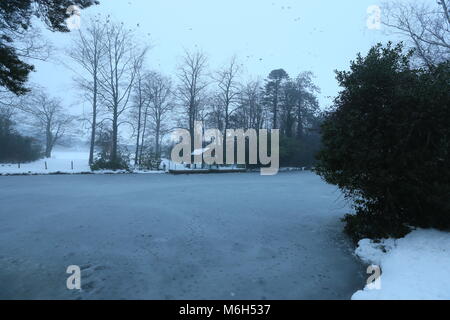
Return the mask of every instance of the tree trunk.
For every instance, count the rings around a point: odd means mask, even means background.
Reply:
[[[95,76],[94,78],[93,107],[92,123],[91,134],[90,149],[89,160],[89,164],[92,164],[94,161],[95,141],[96,137],[96,132],[97,104],[97,79]]]
[[[160,120],[158,120],[156,127],[156,139],[155,148],[156,158],[160,158]]]
[[[229,124],[229,119],[228,110],[228,106],[225,111],[225,117],[223,135],[223,147],[222,145],[223,151],[224,163],[227,163],[227,147],[226,149],[227,143],[227,131]],[[233,156],[232,154],[231,156]],[[233,142],[234,144],[234,141]]]
[[[94,107],[93,115],[91,133],[90,151],[89,158],[89,164],[92,164],[94,161],[95,141],[96,137],[96,118],[97,116],[95,108]]]
[[[137,136],[136,142],[135,159],[135,166],[138,165],[139,153],[140,136],[141,126],[141,111],[142,107],[140,103],[138,110],[138,119]]]
[[[117,162],[117,153],[118,147],[117,149],[118,139],[118,123],[117,106],[115,106],[113,117],[112,140],[112,144],[111,161],[113,162]]]
[[[297,120],[298,122],[297,127],[297,131],[296,136],[297,134],[297,139],[301,139],[303,136],[303,122],[301,102],[300,102],[298,106],[297,115]]]
[[[46,143],[45,156],[46,158],[50,158],[51,157],[52,147],[52,141],[53,139],[52,134],[50,130],[49,126],[47,126],[46,133]]]
[[[276,97],[274,101],[273,112],[273,129],[277,129],[278,115],[278,98]],[[276,92],[276,95],[278,95],[278,92]]]
[[[144,122],[142,130],[141,144],[140,149],[139,161],[139,165],[142,165],[143,152],[144,148],[145,137],[147,122],[147,118],[148,114],[147,107],[146,110],[144,114]]]
[[[190,123],[189,127],[191,144],[191,151],[190,149],[191,155],[191,161],[190,165],[187,166],[189,167],[194,167],[195,157],[193,154],[195,150],[195,122],[194,117],[192,114],[192,110],[191,112],[190,119]]]

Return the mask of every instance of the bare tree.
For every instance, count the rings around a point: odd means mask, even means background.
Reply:
[[[136,82],[134,87],[132,116],[135,120],[136,147],[135,150],[135,166],[139,163],[140,154],[142,154],[141,150],[143,146],[143,139],[141,145],[141,139],[144,138],[146,125],[147,121],[148,107],[150,100],[150,96],[146,94],[145,89],[146,80],[149,75],[142,70],[142,66],[137,66]],[[140,136],[142,131],[142,137]]]
[[[73,48],[67,54],[86,72],[86,76],[81,76],[76,79],[80,88],[81,88],[91,102],[92,106],[91,112],[91,116],[88,120],[90,127],[90,144],[89,163],[92,164],[94,159],[95,144],[97,124],[99,93],[99,76],[103,61],[106,52],[104,43],[105,31],[105,24],[97,20],[92,19],[87,27],[82,32],[81,29],[75,38]]]
[[[208,98],[207,104],[208,104],[209,113],[207,114],[206,125],[207,126],[218,129],[223,132],[224,124],[224,114],[223,105],[219,96],[218,93],[214,93],[216,94],[211,94]]]
[[[8,90],[3,88],[0,88],[0,110],[1,110],[8,113],[13,113],[14,108],[16,108],[20,102],[20,98],[16,95]]]
[[[34,93],[23,99],[19,107],[22,111],[31,116],[31,124],[41,132],[45,137],[46,144],[45,149],[45,157],[50,158],[54,146],[65,133],[74,119],[74,117],[67,115],[60,100],[51,98],[44,92],[40,90],[34,90]]]
[[[426,3],[416,1],[407,3],[387,1],[383,6],[385,16],[382,23],[395,33],[408,37],[417,56],[428,66],[450,59],[450,0],[434,0],[434,6],[430,0]]]
[[[106,23],[104,41],[105,51],[105,62],[100,69],[99,93],[109,111],[110,115],[107,119],[111,121],[112,125],[112,144],[111,161],[116,163],[118,155],[118,141],[119,127],[128,121],[122,120],[122,116],[129,106],[130,98],[137,74],[148,48],[140,49],[134,42],[131,30],[127,30],[122,23]]]
[[[231,122],[233,122],[235,126],[246,129],[253,129],[258,130],[263,128],[265,123],[269,120],[265,110],[263,98],[262,84],[260,80],[255,81],[250,81],[241,87],[239,98],[239,107],[235,113],[231,118]]]
[[[229,128],[230,120],[230,116],[235,112],[238,105],[238,98],[240,91],[240,86],[237,80],[240,70],[236,57],[235,56],[231,59],[229,64],[217,72],[212,78],[217,82],[218,88],[218,94],[217,96],[223,112],[224,119],[223,124],[223,129],[225,133]],[[224,133],[223,139],[223,145],[226,145],[227,136]]]
[[[153,130],[155,141],[155,153],[156,157],[161,157],[161,146],[162,140],[166,134],[170,131],[169,124],[170,117],[174,109],[174,105],[172,88],[172,84],[171,80],[157,73],[151,73],[147,79],[145,90],[150,102],[147,114],[149,118],[150,126]]]
[[[49,58],[52,51],[53,47],[49,41],[43,36],[41,31],[39,27],[31,26],[25,29],[17,29],[5,27],[6,28],[0,28],[0,37],[4,38],[13,39],[16,52],[17,56],[25,59],[29,59],[45,61]]]
[[[145,106],[142,117],[142,129],[141,140],[139,148],[139,156],[138,160],[139,164],[142,164],[144,153],[144,149],[146,148],[146,144],[147,128],[148,119],[149,107],[149,103],[145,105]]]
[[[204,93],[207,84],[204,79],[207,60],[206,56],[200,52],[191,53],[186,51],[185,54],[182,65],[180,66],[178,75],[179,83],[177,93],[183,109],[183,114],[186,119],[188,129],[191,135],[191,146],[193,152],[194,144],[194,127],[195,121],[199,120],[204,102],[205,98]]]

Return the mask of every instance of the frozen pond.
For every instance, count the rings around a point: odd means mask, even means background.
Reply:
[[[192,175],[188,176],[154,175],[21,176],[0,178],[0,299],[222,299],[349,299],[354,292],[363,287],[363,268],[352,254],[352,246],[342,233],[341,216],[348,211],[336,187],[325,184],[313,173],[301,172],[297,173],[281,173],[270,178],[254,174]],[[66,288],[66,268],[70,265],[80,265],[82,291],[71,291]]]

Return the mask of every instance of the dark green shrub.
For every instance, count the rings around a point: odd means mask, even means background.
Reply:
[[[371,49],[366,57],[359,56],[351,65],[351,71],[337,72],[337,78],[343,89],[335,101],[335,107],[328,114],[322,127],[322,137],[323,147],[316,170],[327,182],[338,185],[346,197],[355,201],[356,215],[346,217],[346,231],[356,240],[364,237],[379,238],[390,236],[401,237],[407,232],[407,226],[428,227],[450,230],[450,62],[428,69],[415,69],[410,66],[410,54],[404,54],[401,45],[394,47],[390,44],[385,47],[378,45]]]
[[[35,139],[28,137],[24,137],[14,130],[12,121],[7,117],[0,115],[0,163],[22,163],[36,161],[42,157],[42,149]]]
[[[99,150],[99,153],[94,161],[90,166],[92,171],[106,170],[110,170],[114,171],[119,170],[123,170],[130,171],[129,162],[130,164],[130,158],[125,149],[119,149],[115,158],[113,161],[112,148],[112,130],[103,128],[97,132],[96,142],[96,146]]]
[[[91,170],[95,171],[104,170],[114,170],[112,171],[123,170],[130,171],[129,162],[130,161],[123,156],[124,155],[119,154],[116,161],[111,160],[103,154],[100,154],[91,165]]]
[[[138,166],[142,169],[149,170],[159,170],[159,168],[161,164],[162,161],[161,158],[153,154],[147,154],[142,157],[141,162]]]
[[[321,138],[319,134],[313,133],[314,134],[304,135],[301,139],[292,137],[280,136],[280,167],[313,167],[316,163],[316,155],[320,149],[321,143]]]

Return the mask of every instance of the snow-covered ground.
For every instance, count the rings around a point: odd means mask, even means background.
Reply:
[[[119,171],[103,170],[92,172],[88,163],[89,155],[88,150],[78,149],[67,149],[60,147],[53,150],[51,158],[45,158],[31,163],[11,164],[0,164],[0,175],[36,174],[43,175],[43,174],[62,173],[70,174],[91,173],[101,174],[116,173],[125,173],[125,171]],[[177,164],[167,159],[162,159],[159,171],[141,170],[133,169],[133,173],[139,174],[164,173],[164,168],[168,171],[169,169],[174,170],[192,170],[183,164]],[[223,167],[218,169],[228,170],[231,168],[229,167]]]
[[[419,229],[410,233],[404,238],[396,240],[388,239],[375,243],[367,239],[360,241],[356,253],[365,263],[380,266],[382,272],[379,290],[366,287],[366,289],[356,292],[351,299],[358,300],[421,300],[450,299],[450,233],[433,230],[425,230]]]
[[[17,164],[0,164],[0,175],[29,174],[41,174],[64,173],[68,174],[93,173],[90,168],[88,161],[89,157],[89,152],[84,149],[69,149],[60,147],[53,150],[51,158],[45,158],[34,162]],[[154,171],[134,170],[133,173],[140,173],[144,174],[149,173],[164,173],[161,171]],[[102,171],[96,171],[97,174],[118,173],[124,173],[121,171],[100,170]],[[169,160],[164,161],[168,167]]]
[[[29,163],[23,163],[19,165],[17,164],[0,164],[0,174],[46,174],[59,172],[66,173],[79,173],[90,172],[91,170],[88,163],[89,153],[84,150],[77,150],[60,148],[52,151],[52,157],[43,159]],[[73,170],[72,167],[72,161],[73,163]]]
[[[342,232],[343,223],[339,220],[348,210],[336,187],[326,184],[317,176],[309,172],[292,172],[263,177],[258,173],[245,173],[197,175],[111,175],[0,176],[0,299],[190,299],[347,299],[364,284],[364,267],[353,254],[353,248]],[[81,291],[67,289],[66,281],[69,276],[65,271],[69,265],[78,265],[81,269]]]
[[[57,173],[73,174],[88,173],[104,174],[113,173],[125,173],[125,171],[119,171],[103,170],[92,172],[88,163],[89,156],[89,152],[82,148],[70,148],[57,147],[52,153],[52,157],[41,159],[37,161],[29,163],[13,164],[4,164],[0,163],[0,175],[40,174],[38,175]],[[159,171],[142,170],[134,169],[133,173],[139,174],[164,173],[164,170],[178,170],[182,171],[191,170],[197,170],[200,168],[189,168],[188,165],[175,163],[169,160],[164,158],[161,163]],[[302,171],[307,168],[280,168],[279,172]],[[238,169],[236,166],[221,166],[216,170],[223,170]],[[255,170],[255,172],[261,170],[259,169]]]

